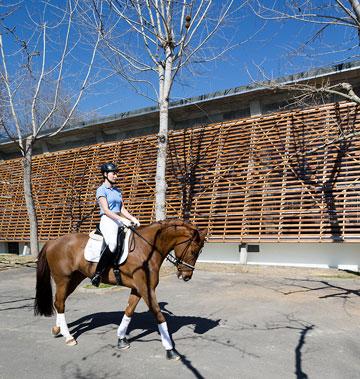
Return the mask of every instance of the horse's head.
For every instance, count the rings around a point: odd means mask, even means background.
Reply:
[[[205,241],[207,233],[207,229],[201,230],[198,229],[189,223],[185,222],[179,222],[174,224],[174,231],[175,243],[173,249],[176,257],[173,263],[177,266],[178,273],[177,271],[178,278],[187,281],[191,279],[195,267],[194,267]]]

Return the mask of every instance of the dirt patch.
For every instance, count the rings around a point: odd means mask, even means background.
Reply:
[[[0,254],[0,271],[23,266],[30,267],[36,267],[36,258],[30,255],[26,256],[21,256],[13,254]]]

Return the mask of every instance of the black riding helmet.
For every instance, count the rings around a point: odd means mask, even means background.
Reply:
[[[101,173],[110,172],[118,172],[119,170],[116,165],[110,162],[109,162],[101,165],[100,170],[101,168]]]

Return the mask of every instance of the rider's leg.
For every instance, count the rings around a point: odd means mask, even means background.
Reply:
[[[94,275],[91,280],[91,282],[94,286],[98,287],[100,284],[101,280],[101,276],[109,266],[112,260],[113,260],[113,256],[114,254],[110,250],[108,245],[106,245],[106,246],[102,253],[99,261],[96,267],[96,270]]]
[[[125,236],[125,231],[123,226],[119,226],[118,228],[117,241],[117,246],[114,257],[114,263],[113,261],[114,266],[118,266],[118,262],[123,252]]]
[[[118,225],[115,221],[104,215],[102,215],[100,223],[100,229],[104,237],[105,242],[107,245],[102,254],[96,268],[95,274],[91,281],[94,286],[99,286],[101,280],[101,276],[105,270],[106,270],[110,263],[114,258],[114,253],[116,249],[117,245],[117,237]]]

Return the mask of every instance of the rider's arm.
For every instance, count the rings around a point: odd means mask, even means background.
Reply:
[[[136,224],[137,222],[138,224],[138,220],[129,213],[123,204],[122,205],[121,212],[120,212],[122,216],[128,219],[132,222]]]
[[[98,201],[105,215],[112,219],[116,221],[121,221],[121,217],[114,212],[113,212],[109,209],[108,204],[106,197],[102,196],[100,196],[99,198],[98,196]]]

